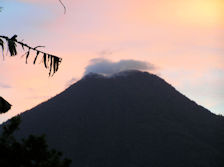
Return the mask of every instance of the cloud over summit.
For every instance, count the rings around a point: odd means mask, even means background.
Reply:
[[[154,65],[147,62],[134,60],[121,60],[117,62],[113,62],[107,59],[97,58],[91,60],[89,65],[85,68],[85,72],[84,75],[85,75],[91,72],[101,74],[107,76],[123,71],[130,70],[140,70],[151,71],[155,69]]]

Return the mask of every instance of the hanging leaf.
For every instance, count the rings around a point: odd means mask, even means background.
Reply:
[[[0,37],[0,45],[2,49],[2,53],[3,59],[4,61],[4,42]]]
[[[54,68],[54,73],[58,71],[58,65],[59,67],[60,59],[57,57],[55,57]]]
[[[27,62],[30,52],[30,48],[26,54],[26,64],[29,62]]]
[[[49,53],[47,56],[48,59],[47,64],[49,64],[51,60],[51,55]]]
[[[54,57],[54,63],[53,72],[54,74],[57,70],[58,58]]]
[[[40,52],[38,50],[36,53],[36,56],[34,60],[33,64],[35,64],[38,56]]]
[[[44,53],[43,58],[45,68],[49,68],[47,66],[47,57],[46,53]]]
[[[8,39],[7,43],[8,41],[8,48],[11,56],[13,56],[17,55],[16,44],[16,42],[10,39]]]
[[[4,50],[4,42],[0,37],[0,47],[1,45],[3,52]]]
[[[17,39],[16,41],[17,35],[14,35],[11,39],[7,39],[8,43],[8,48],[11,56],[13,56],[17,55],[17,51],[16,48],[17,44],[16,46]]]
[[[52,69],[53,67],[53,63],[54,59],[52,55],[48,55],[50,58],[50,65],[49,76],[51,76]]]

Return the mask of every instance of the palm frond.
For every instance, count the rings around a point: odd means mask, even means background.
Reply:
[[[31,47],[30,46],[20,41],[17,41],[17,35],[12,36],[14,37],[9,38],[5,36],[1,36],[0,34],[0,46],[2,47],[2,51],[4,51],[4,41],[1,39],[5,39],[8,45],[8,49],[10,53],[10,56],[16,56],[17,54],[17,43],[20,44],[23,50],[27,49],[28,51],[23,55],[26,55],[26,64],[28,63],[28,59],[30,56],[31,50],[36,51],[36,54],[34,59],[33,64],[37,64],[36,63],[38,56],[40,56],[40,52],[42,55],[42,59],[41,63],[43,63],[45,68],[48,69],[49,69],[49,76],[53,76],[58,70],[60,62],[61,64],[62,58],[55,56],[39,50],[38,48],[43,47],[45,46],[41,46]],[[4,54],[3,57],[4,59]]]

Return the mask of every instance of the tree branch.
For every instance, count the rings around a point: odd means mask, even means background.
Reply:
[[[60,0],[58,1],[60,2],[64,9],[64,15],[66,12],[66,8],[62,1]]]

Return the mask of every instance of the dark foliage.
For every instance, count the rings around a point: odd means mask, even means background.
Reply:
[[[16,41],[17,35],[14,35],[12,38],[7,40],[8,44],[8,48],[11,56],[16,56],[17,55],[16,44],[17,39]]]
[[[38,56],[42,56],[42,60],[41,61],[46,69],[49,69],[49,76],[53,76],[58,70],[58,68],[62,60],[62,58],[60,58],[51,54],[46,53],[39,50],[37,49],[45,46],[40,46],[32,47],[22,42],[16,40],[17,36],[17,35],[12,36],[14,37],[9,38],[5,36],[0,36],[0,45],[3,52],[3,60],[4,58],[4,43],[6,42],[7,44],[10,55],[11,56],[16,56],[17,54],[17,44],[19,44],[22,48],[23,50],[27,50],[25,54],[23,55],[26,55],[26,64],[28,63],[28,59],[30,56],[30,54],[31,50],[35,52],[36,52],[35,58],[33,62],[33,64],[37,64],[36,63]],[[4,41],[5,39],[5,42]]]
[[[7,124],[2,127],[3,128],[2,133],[0,136],[0,166],[3,167],[69,167],[71,161],[67,159],[61,159],[62,153],[55,150],[52,150],[48,149],[48,146],[45,140],[45,136],[36,136],[30,135],[26,139],[22,139],[21,141],[16,140],[13,134],[17,129],[18,131],[18,127],[21,121],[19,116],[12,118]]]
[[[0,37],[0,45],[3,51],[4,51],[4,42]]]
[[[11,109],[11,104],[8,103],[5,99],[0,96],[0,115],[2,113],[6,113],[7,111]]]
[[[46,133],[48,142],[52,147],[63,151],[66,157],[72,157],[72,167],[115,167],[200,167],[223,167],[224,153],[224,117],[216,115],[187,98],[181,94],[159,77],[147,73],[132,71],[109,78],[104,77],[96,74],[87,76],[60,94],[48,101],[23,114],[22,115],[22,130],[16,134],[20,137],[32,133],[39,134]]]

